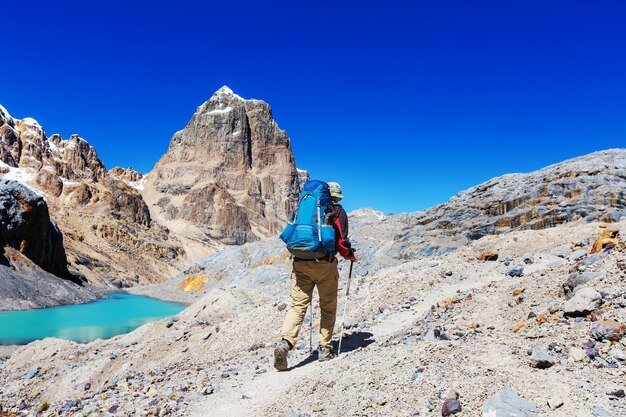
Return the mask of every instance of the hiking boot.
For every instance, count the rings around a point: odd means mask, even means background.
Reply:
[[[318,349],[318,360],[321,362],[327,361],[332,359],[336,357],[336,355],[333,351],[332,347],[328,347],[320,346]]]
[[[276,345],[274,351],[274,367],[279,371],[285,371],[288,367],[287,357],[290,349],[290,345],[286,340],[282,339]]]

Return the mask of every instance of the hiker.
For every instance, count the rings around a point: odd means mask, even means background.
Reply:
[[[282,328],[282,339],[276,344],[274,354],[275,368],[280,371],[287,369],[287,354],[294,346],[308,307],[312,300],[314,287],[318,287],[321,314],[320,329],[320,342],[318,352],[319,361],[326,361],[335,357],[331,341],[336,318],[338,285],[339,274],[337,268],[338,260],[334,253],[338,252],[345,260],[356,261],[358,257],[348,238],[348,219],[345,211],[339,202],[343,197],[342,190],[339,184],[335,182],[329,182],[330,201],[326,207],[325,214],[326,224],[331,224],[334,230],[335,242],[334,251],[327,251],[325,255],[316,259],[304,259],[294,255],[291,279],[291,295],[292,301]]]

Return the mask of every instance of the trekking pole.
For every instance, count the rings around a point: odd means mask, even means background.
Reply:
[[[347,284],[346,293],[346,300],[344,306],[344,312],[343,314],[341,327],[339,344],[338,349],[338,356],[341,352],[341,347],[343,335],[344,326],[347,308],[349,297],[349,293],[352,273],[353,265],[354,261],[351,261],[350,265],[349,276]]]
[[[309,343],[309,354],[312,354],[312,344],[313,324],[313,301],[311,297],[310,308],[310,324]]]

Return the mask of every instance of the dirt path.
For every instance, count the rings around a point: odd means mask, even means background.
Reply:
[[[276,372],[272,370],[266,373],[255,375],[252,380],[234,381],[232,389],[219,391],[207,397],[189,410],[188,415],[196,417],[206,416],[209,411],[212,415],[229,416],[256,415],[264,415],[266,409],[283,395],[291,388],[309,377],[324,372],[324,367],[331,366],[337,366],[344,362],[350,361],[350,354],[346,354],[331,362],[325,363],[319,363],[315,358],[308,358],[308,352],[294,351],[288,360],[293,367],[287,372]],[[502,277],[494,278],[493,274],[486,274],[477,280],[455,283],[428,293],[426,297],[414,306],[411,310],[395,312],[389,315],[382,321],[373,326],[372,331],[375,340],[379,340],[411,326],[415,319],[426,313],[434,303],[445,298],[454,296],[458,290],[465,291],[484,286]],[[268,361],[273,360],[268,355]]]

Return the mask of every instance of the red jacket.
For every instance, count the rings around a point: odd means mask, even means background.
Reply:
[[[332,212],[332,222],[335,232],[335,249],[342,257],[348,260],[355,261],[354,250],[348,237],[348,218],[346,212],[340,204],[333,202],[331,202],[328,206]]]

